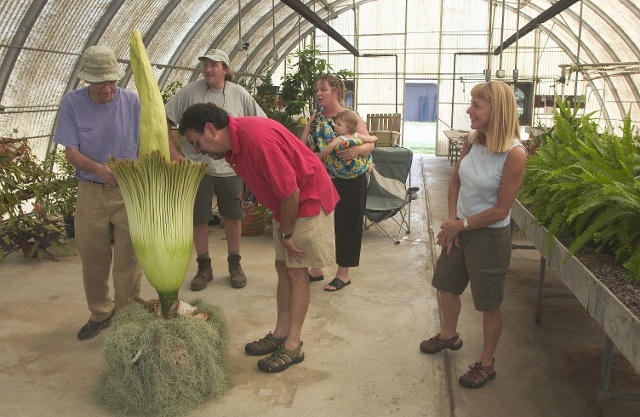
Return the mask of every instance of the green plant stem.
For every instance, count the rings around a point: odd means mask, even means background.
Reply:
[[[168,292],[158,292],[159,299],[161,307],[162,314],[164,318],[169,318],[168,313],[174,303],[178,298],[179,290]]]

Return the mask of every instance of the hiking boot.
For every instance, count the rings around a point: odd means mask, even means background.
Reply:
[[[108,327],[115,313],[115,310],[113,310],[110,316],[106,319],[100,322],[92,321],[94,320],[89,319],[87,323],[78,331],[77,336],[79,340],[87,340],[99,334],[101,330]]]
[[[198,270],[191,282],[191,291],[198,291],[203,289],[207,287],[207,284],[213,280],[213,276],[210,257],[200,257],[200,255],[197,259],[198,266]]]
[[[240,264],[241,256],[236,254],[232,254],[227,258],[231,284],[232,288],[242,288],[246,286],[247,282],[246,277],[244,273]]]

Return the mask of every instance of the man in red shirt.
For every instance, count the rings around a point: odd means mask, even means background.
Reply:
[[[256,356],[271,354],[258,362],[258,369],[267,372],[278,372],[304,360],[300,336],[310,299],[308,268],[333,266],[334,251],[333,211],[339,197],[322,163],[306,145],[279,123],[271,119],[255,117],[232,117],[225,111],[210,103],[192,105],[184,113],[179,125],[179,131],[197,152],[205,153],[215,159],[225,159],[243,180],[259,202],[273,212],[274,245],[276,252],[276,268],[278,276],[277,297],[277,317],[275,330],[264,337],[245,346],[245,353]]]

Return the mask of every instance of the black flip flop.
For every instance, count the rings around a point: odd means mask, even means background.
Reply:
[[[336,289],[327,289],[327,287],[324,288],[325,291],[334,292],[332,291],[337,291],[345,287],[346,286],[351,284],[351,279],[346,282],[345,282],[336,277],[326,286],[331,286],[335,288]]]
[[[315,277],[310,274],[308,274],[308,278],[310,282],[316,282],[324,280],[324,276],[322,275]]]

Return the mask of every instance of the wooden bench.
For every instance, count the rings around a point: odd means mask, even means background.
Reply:
[[[378,137],[378,140],[375,144],[376,147],[393,146],[399,146],[401,119],[401,114],[396,113],[394,114],[367,114],[367,128],[370,134]]]

